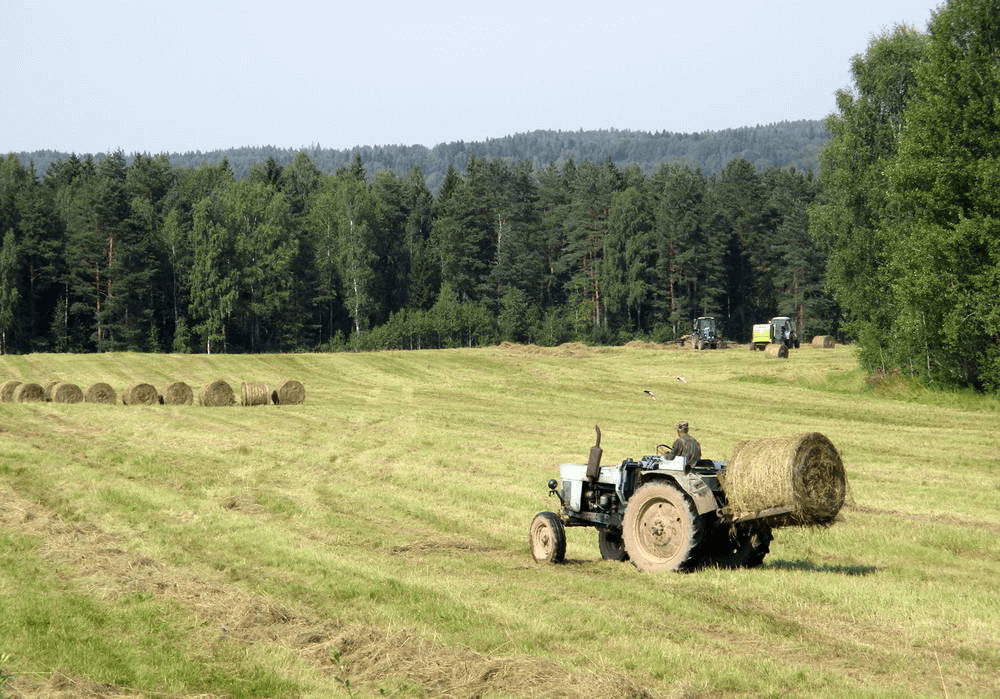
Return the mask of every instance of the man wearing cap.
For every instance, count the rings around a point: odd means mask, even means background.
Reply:
[[[701,450],[699,442],[688,433],[689,426],[687,421],[681,421],[676,424],[677,438],[666,455],[669,459],[679,456],[685,456],[687,460],[687,465],[694,466],[701,457]]]

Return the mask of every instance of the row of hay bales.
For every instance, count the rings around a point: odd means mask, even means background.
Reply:
[[[790,355],[787,346],[782,343],[770,343],[764,347],[764,357],[771,358],[787,359]],[[815,348],[831,349],[835,347],[836,343],[832,335],[817,335],[812,338],[811,346]]]
[[[0,402],[39,402],[115,404],[120,398],[113,387],[103,382],[95,383],[85,392],[77,385],[69,382],[53,381],[43,386],[37,383],[8,380],[0,385]],[[139,383],[129,386],[121,393],[120,400],[123,405],[193,405],[196,397],[194,389],[186,383],[177,381],[168,384],[161,393],[150,383]],[[305,388],[301,382],[294,380],[283,380],[272,389],[270,384],[263,382],[242,382],[242,392],[239,404],[245,406],[302,404],[305,400]],[[216,407],[232,406],[238,403],[233,389],[226,381],[219,379],[206,384],[197,393],[198,405]]]

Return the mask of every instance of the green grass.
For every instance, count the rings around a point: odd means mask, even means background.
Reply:
[[[1000,615],[995,582],[1000,571],[1000,448],[995,397],[929,393],[910,386],[867,387],[850,348],[800,349],[784,362],[743,350],[697,352],[639,347],[600,349],[573,345],[549,350],[527,347],[331,355],[34,355],[0,357],[0,379],[112,384],[187,382],[196,388],[219,377],[232,383],[298,378],[308,389],[305,405],[252,407],[0,404],[0,599],[17,601],[0,618],[0,648],[8,691],[44,695],[68,683],[84,692],[107,686],[132,694],[263,696],[397,695],[578,696],[676,695],[833,696],[991,695],[1000,691]],[[536,566],[527,551],[527,527],[535,512],[557,507],[544,486],[564,462],[585,462],[598,423],[607,463],[651,453],[678,419],[688,419],[707,457],[726,458],[740,440],[820,430],[843,452],[852,503],[830,530],[779,529],[762,569],[653,575],[600,559],[593,530],[570,529],[566,566]]]

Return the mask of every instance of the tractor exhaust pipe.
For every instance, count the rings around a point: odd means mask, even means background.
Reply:
[[[600,473],[601,460],[604,452],[600,446],[601,436],[601,432],[599,426],[595,425],[596,437],[595,445],[591,447],[588,460],[586,476],[589,481],[594,482],[598,480]]]

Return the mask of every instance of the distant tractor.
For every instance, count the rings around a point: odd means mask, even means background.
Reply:
[[[729,461],[700,460],[689,464],[684,456],[668,458],[664,445],[657,445],[658,455],[624,460],[618,465],[601,465],[600,431],[597,427],[597,444],[591,448],[587,464],[561,464],[559,478],[548,481],[549,495],[559,498],[560,510],[539,512],[532,520],[529,531],[530,553],[537,563],[562,563],[566,553],[566,527],[589,527],[597,530],[599,553],[604,560],[629,561],[641,571],[687,571],[705,567],[735,568],[760,566],[769,551],[773,528],[787,526],[827,526],[833,522],[845,500],[846,478],[838,452],[826,437],[818,433],[758,439],[740,443]]]
[[[793,320],[785,315],[770,319],[769,323],[757,324],[753,325],[752,337],[750,345],[750,350],[763,350],[768,344],[782,344],[788,349],[799,348],[800,344]]]
[[[693,348],[699,350],[724,348],[724,343],[717,329],[716,321],[714,317],[699,317],[693,323],[692,333],[684,337],[684,342],[685,346],[689,345]]]

